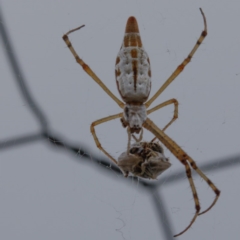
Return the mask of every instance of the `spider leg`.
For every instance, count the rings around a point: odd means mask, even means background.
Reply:
[[[218,199],[220,195],[220,190],[218,190],[218,189],[208,177],[198,168],[194,160],[190,158],[188,160],[190,163],[192,168],[203,178],[212,189],[215,192],[216,196],[214,200],[210,206],[205,210],[198,214],[199,215],[201,215],[207,212],[214,206]]]
[[[210,207],[201,213],[200,214],[206,213],[208,211],[214,206],[218,199],[220,195],[220,191],[212,182],[197,166],[195,162],[184,150],[180,148],[181,147],[169,137],[161,130],[148,118],[147,119],[142,126],[147,129],[155,135],[169,150],[185,167],[186,168],[186,172],[189,172],[187,167],[186,166],[186,162],[188,161],[193,169],[201,176],[212,189],[216,195],[214,200]],[[196,207],[196,211],[197,209],[196,198],[197,200],[196,190],[194,186],[192,178],[188,177],[193,194],[195,202]],[[184,232],[192,225],[196,218],[196,214],[199,215],[200,206],[199,205],[199,209],[194,216],[188,227],[183,231],[179,234],[175,235],[176,237]]]
[[[158,105],[153,108],[152,107],[149,111],[148,109],[147,112],[148,115],[153,112],[168,105],[173,104],[174,104],[174,113],[172,118],[169,122],[162,130],[163,131],[165,131],[178,117],[178,106],[179,104],[177,100],[175,99],[171,99],[169,100],[164,102]],[[156,139],[156,137],[154,137],[151,142],[155,141]]]
[[[131,142],[131,137],[133,137],[136,142],[141,142],[141,141],[143,137],[143,128],[141,128],[140,136],[138,138],[133,134],[131,133],[129,125],[127,129],[128,136],[128,140],[127,151],[127,155],[129,155]]]
[[[189,225],[181,232],[173,236],[176,237],[182,234],[188,230],[192,225],[196,219],[199,214],[200,209],[200,205],[198,196],[194,182],[192,176],[190,167],[187,161],[186,160],[182,162],[184,165],[186,170],[186,174],[188,178],[192,192],[194,201],[195,203],[195,207],[196,211]]]
[[[207,27],[206,18],[201,8],[200,7],[200,11],[203,17],[204,23],[204,29],[201,34],[193,48],[188,56],[176,69],[172,74],[165,82],[160,88],[152,97],[153,98],[149,99],[145,104],[147,109],[150,106],[154,100],[161,94],[176,77],[182,72],[185,67],[191,60],[191,59],[202,42],[207,35]]]
[[[80,29],[86,25],[83,25],[79,27],[71,30],[67,32],[67,33],[63,35],[63,39],[76,60],[78,64],[80,64],[85,72],[98,84],[122,109],[124,107],[124,103],[119,100],[107,87],[98,77],[84,61],[79,57],[71,43],[68,37],[69,34]]]
[[[141,142],[141,141],[143,137],[143,128],[141,128],[140,136],[137,138],[133,133],[132,136],[136,142]]]
[[[119,118],[123,116],[123,113],[118,113],[120,114],[117,114],[110,116],[94,121],[91,125],[90,129],[92,134],[97,147],[117,165],[118,165],[117,159],[116,161],[101,145],[97,137],[95,130],[95,126],[96,126],[103,123],[114,119]]]

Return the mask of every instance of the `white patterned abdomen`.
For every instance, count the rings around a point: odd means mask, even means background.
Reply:
[[[142,103],[146,101],[149,95],[151,88],[151,75],[149,59],[147,54],[143,48],[133,47],[122,47],[119,52],[118,55],[119,62],[117,63],[115,68],[116,72],[116,79],[119,92],[123,100],[127,103],[133,102],[137,102]],[[136,53],[137,57],[133,57],[133,55]]]
[[[115,70],[116,80],[118,89],[121,96],[123,100],[127,103],[140,104],[144,103],[147,99],[149,95],[151,88],[151,75],[150,62],[147,54],[142,45],[137,23],[136,19],[134,17],[130,17],[127,22],[125,34],[121,48],[117,56]]]

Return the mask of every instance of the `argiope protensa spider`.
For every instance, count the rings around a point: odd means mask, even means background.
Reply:
[[[63,35],[63,39],[72,53],[76,60],[82,67],[83,69],[122,109],[123,107],[123,112],[97,120],[91,124],[91,130],[97,147],[102,151],[117,165],[119,165],[117,161],[102,147],[95,133],[95,126],[120,117],[123,127],[127,127],[128,133],[128,147],[127,154],[130,155],[130,144],[131,134],[140,133],[143,127],[147,129],[166,146],[169,150],[185,167],[186,174],[192,191],[195,204],[196,211],[189,225],[181,232],[174,237],[179,236],[190,228],[198,215],[205,213],[213,207],[220,195],[220,192],[212,182],[197,166],[194,160],[170,138],[163,132],[178,118],[178,101],[175,99],[171,99],[160,104],[148,110],[147,109],[152,103],[168,86],[183,70],[190,61],[199,46],[207,35],[207,25],[205,16],[201,8],[200,9],[204,22],[204,29],[193,48],[186,59],[182,62],[154,95],[147,102],[151,87],[151,77],[150,62],[147,54],[142,45],[137,22],[135,17],[129,17],[126,26],[123,42],[117,57],[115,71],[117,87],[122,98],[125,103],[119,100],[106,86],[83,60],[78,55],[74,49],[68,37],[69,34],[83,27],[83,25],[70,31]],[[192,177],[190,166],[203,178],[216,194],[214,201],[206,210],[200,213],[200,205],[197,193]],[[146,116],[157,110],[170,104],[174,104],[174,113],[170,122],[161,130]]]

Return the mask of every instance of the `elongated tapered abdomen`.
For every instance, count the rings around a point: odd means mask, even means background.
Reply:
[[[133,17],[129,17],[128,21],[127,21],[125,33],[122,45],[119,52],[117,56],[115,70],[116,80],[118,89],[121,96],[124,102],[129,103],[144,103],[147,99],[149,95],[151,88],[151,75],[150,62],[147,54],[143,47],[138,27],[137,20]]]

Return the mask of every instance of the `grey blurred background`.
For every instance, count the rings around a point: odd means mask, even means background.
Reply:
[[[69,30],[83,24],[87,26],[69,37],[79,54],[118,98],[114,72],[115,59],[122,41],[127,18],[132,15],[137,18],[144,46],[150,56],[152,71],[152,95],[156,91],[190,51],[203,29],[203,21],[199,10],[200,6],[206,15],[209,34],[186,69],[162,94],[152,106],[174,97],[179,101],[179,119],[165,132],[171,137],[191,156],[222,192],[219,200],[212,210],[198,218],[192,227],[178,239],[236,239],[239,234],[240,221],[238,204],[240,199],[238,183],[240,167],[239,135],[240,105],[239,97],[240,79],[240,32],[238,31],[240,2],[236,1],[140,1],[98,0],[62,1],[12,1],[0,0],[1,11],[0,70],[1,75],[0,102],[1,115],[0,128],[0,239],[172,239],[172,235],[180,232],[188,225],[194,213],[194,202],[189,184],[184,173],[184,167],[165,149],[166,154],[173,166],[155,181],[144,181],[130,178],[125,179],[114,166],[109,165],[106,158],[97,148],[89,130],[91,122],[103,117],[117,113],[122,111],[76,63],[62,39],[62,35]],[[116,158],[126,149],[127,136],[118,119],[97,127],[97,133],[103,146]],[[213,192],[201,178],[194,174],[194,179],[203,209],[209,206],[214,197]],[[161,128],[171,119],[173,110],[171,106],[153,113],[150,118]],[[18,62],[21,70],[13,74],[13,65],[9,64],[8,56]],[[150,141],[153,136],[145,130],[144,140]],[[4,29],[8,33],[9,39],[5,39],[8,44],[4,46]]]

